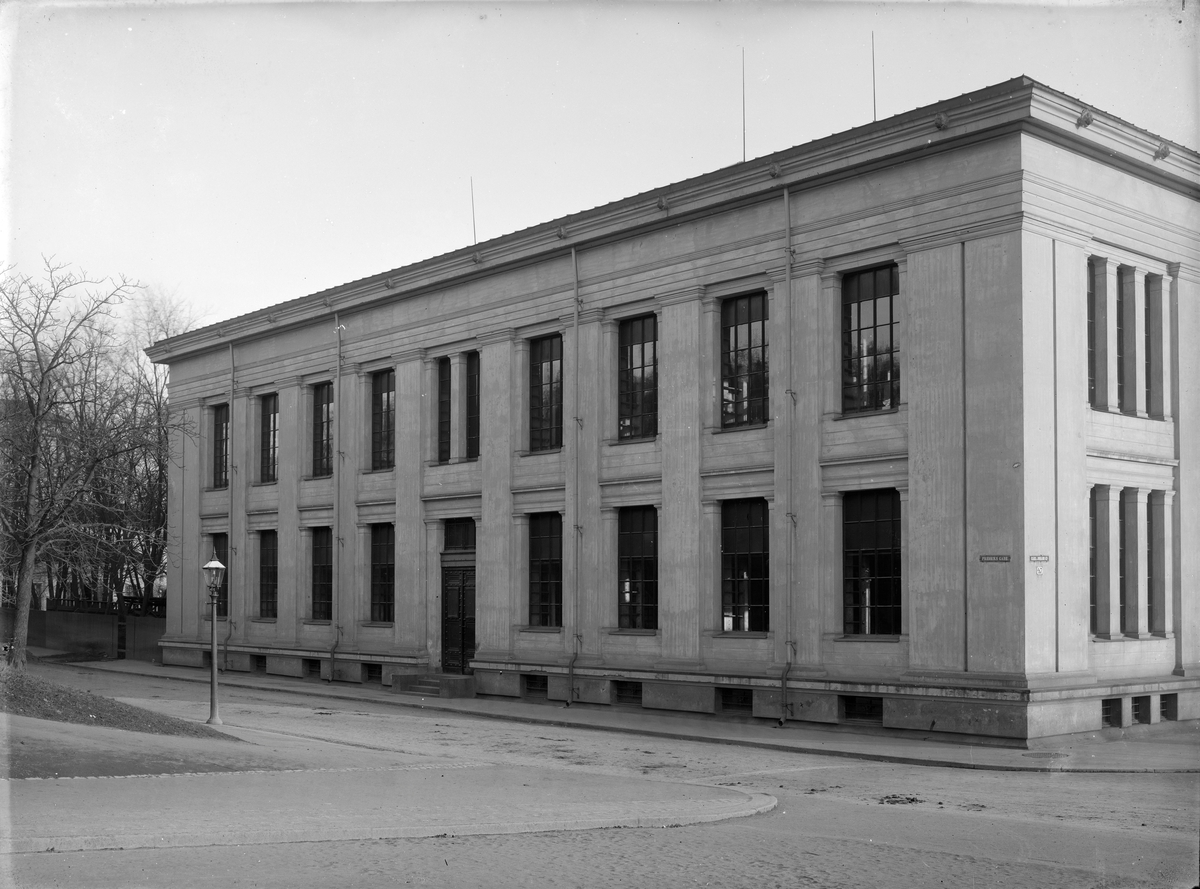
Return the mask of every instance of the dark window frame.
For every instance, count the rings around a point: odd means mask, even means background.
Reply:
[[[371,414],[371,469],[377,471],[392,469],[395,464],[395,410],[396,406],[395,373],[394,369],[389,368],[372,373]]]
[[[1090,633],[1094,635],[1098,632],[1099,615],[1098,608],[1097,546],[1098,518],[1098,492],[1096,487],[1092,486],[1089,492],[1089,621]]]
[[[657,511],[653,506],[620,507],[618,514],[618,627],[624,629],[658,630],[658,601],[658,556]]]
[[[260,451],[259,482],[264,483],[275,483],[278,477],[279,407],[278,393],[269,393],[259,397],[260,419]]]
[[[898,636],[903,632],[902,585],[902,530],[900,496],[898,490],[890,488],[845,492],[843,496],[843,633],[848,636]]]
[[[229,537],[225,532],[211,535],[213,557],[226,566],[218,592],[216,609],[218,618],[227,618],[229,607],[229,584],[231,573],[231,567],[229,557]]]
[[[394,623],[395,609],[395,526],[391,523],[377,523],[371,525],[370,556],[370,618],[371,622]]]
[[[443,550],[472,551],[476,550],[476,524],[473,518],[445,519],[443,529],[444,533]]]
[[[212,488],[217,489],[227,488],[229,484],[230,417],[230,406],[227,402],[212,406],[212,436],[213,440],[212,463]]]
[[[442,464],[450,463],[452,451],[452,366],[450,357],[442,357],[436,361],[437,378],[437,463]]]
[[[530,369],[529,374],[529,450],[533,452],[560,449],[563,443],[563,365],[562,338],[559,333],[529,340]]]
[[[901,396],[897,309],[899,294],[899,270],[896,262],[844,274],[841,283],[841,368],[842,414],[851,414],[898,410]]]
[[[265,619],[274,619],[278,617],[278,533],[274,530],[259,531],[259,598],[258,617]]]
[[[652,438],[657,435],[657,352],[657,315],[649,314],[620,321],[618,332],[618,439]]]
[[[333,475],[333,386],[331,382],[323,382],[312,386],[312,477],[327,477]]]
[[[1096,303],[1097,298],[1096,279],[1098,264],[1094,257],[1089,257],[1087,264],[1087,288],[1086,301],[1088,395],[1089,405],[1095,407],[1097,403],[1096,386]]]
[[[331,527],[313,527],[311,531],[311,620],[332,621],[333,573],[333,536]]]
[[[770,512],[767,500],[760,498],[722,501],[721,506],[721,600],[722,632],[770,632]]]
[[[562,517],[560,512],[529,514],[529,626],[562,627]]]
[[[769,298],[765,291],[724,298],[721,303],[720,353],[721,359],[721,428],[734,428],[767,424],[770,415],[769,392]]]
[[[466,352],[466,405],[465,418],[466,424],[465,459],[470,460],[478,459],[480,455],[480,386],[481,360],[479,351]]]
[[[1128,413],[1133,409],[1130,396],[1132,388],[1129,384],[1126,363],[1125,333],[1125,313],[1126,301],[1131,296],[1127,293],[1125,265],[1117,268],[1115,309],[1116,317],[1116,357],[1118,410],[1123,413]]]

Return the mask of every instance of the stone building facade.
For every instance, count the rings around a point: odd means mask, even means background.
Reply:
[[[471,674],[477,694],[922,730],[1017,740],[1200,715],[1200,513],[1198,353],[1186,345],[1200,333],[1200,156],[1021,77],[986,89],[156,343],[150,357],[170,365],[172,409],[187,421],[172,476],[166,663],[203,665],[211,626],[199,568],[215,552],[229,568],[217,628],[229,668],[393,685],[425,673]]]

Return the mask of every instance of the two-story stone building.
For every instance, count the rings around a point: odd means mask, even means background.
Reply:
[[[165,663],[203,665],[211,627],[199,567],[215,553],[229,568],[217,619],[230,669],[394,684],[425,673],[471,673],[479,694],[913,729],[1019,739],[1200,715],[1200,472],[1199,356],[1186,344],[1200,335],[1200,156],[1042,85],[1022,78],[156,343],[151,358],[170,365],[172,409],[188,423],[171,477],[171,542]]]

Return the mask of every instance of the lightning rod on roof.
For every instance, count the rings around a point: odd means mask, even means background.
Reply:
[[[872,78],[872,95],[873,117],[873,122],[877,120],[876,97],[875,53],[875,48],[874,33],[872,30],[871,35],[871,54],[872,66],[871,70]]]
[[[741,51],[742,109],[742,134],[743,162],[746,162],[746,126],[745,103],[745,55],[743,46]]]
[[[477,245],[477,240],[475,214],[475,206],[473,190],[473,177],[469,177],[470,187],[472,225],[473,245]]]

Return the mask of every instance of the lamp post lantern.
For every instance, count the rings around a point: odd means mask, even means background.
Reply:
[[[207,724],[222,725],[218,710],[217,683],[217,611],[218,597],[226,568],[214,555],[212,559],[201,568],[210,599],[211,651],[210,714]]]

